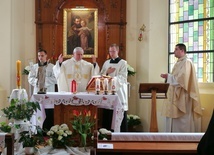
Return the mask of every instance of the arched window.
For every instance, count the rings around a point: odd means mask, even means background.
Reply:
[[[187,48],[187,56],[191,59],[195,66],[197,77],[199,82],[214,82],[214,0],[169,0],[169,72],[171,72],[174,65],[177,60],[174,56],[174,48],[177,43],[184,43]]]

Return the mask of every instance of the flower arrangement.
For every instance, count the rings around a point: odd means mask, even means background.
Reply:
[[[30,71],[30,66],[26,66],[23,71],[22,74],[24,75],[28,75]]]
[[[40,111],[40,107],[38,102],[28,102],[24,99],[12,99],[10,103],[10,106],[2,109],[2,110],[4,114],[2,115],[8,118],[8,119],[21,120],[25,120],[25,119],[29,121],[31,118],[34,112],[36,112],[38,108]]]
[[[128,76],[134,76],[136,72],[135,71],[133,67],[132,67],[128,64],[127,63]]]
[[[136,115],[130,114],[131,115],[127,115],[127,119],[128,127],[131,127],[140,125],[141,123],[140,117]]]
[[[109,136],[111,133],[112,132],[104,128],[100,128],[98,131],[98,139],[101,140],[108,140],[109,138]]]
[[[51,145],[55,148],[59,148],[61,147],[65,148],[67,146],[71,146],[73,142],[71,138],[72,138],[72,131],[70,131],[67,125],[68,124],[63,124],[59,125],[56,125],[52,127],[51,127],[50,131],[47,132],[47,135],[51,138],[48,141],[49,144]]]
[[[76,133],[80,135],[80,146],[85,147],[87,143],[87,139],[88,135],[90,137],[92,136],[92,132],[91,129],[95,124],[96,114],[93,119],[92,121],[91,118],[91,112],[89,109],[87,112],[86,108],[84,111],[83,109],[83,113],[79,111],[75,110],[73,110],[74,120],[71,122],[73,129]]]

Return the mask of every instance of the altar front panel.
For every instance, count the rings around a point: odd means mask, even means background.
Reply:
[[[55,105],[54,108],[54,125],[59,124],[65,123],[70,127],[68,128],[72,130],[72,126],[71,123],[74,119],[73,110],[76,110],[81,112],[82,114],[84,110],[90,111],[91,116],[90,116],[92,121],[95,121],[95,126],[93,126],[91,130],[94,131],[96,128],[97,130],[97,106],[91,105],[83,105],[79,106],[69,105],[65,105],[61,104],[59,105]]]

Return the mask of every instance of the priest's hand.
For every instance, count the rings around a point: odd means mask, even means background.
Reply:
[[[161,74],[160,76],[165,79],[169,78],[168,77],[168,74]]]
[[[112,67],[109,67],[107,70],[106,75],[113,73],[116,69]]]
[[[63,61],[63,55],[61,53],[58,58],[60,65]]]

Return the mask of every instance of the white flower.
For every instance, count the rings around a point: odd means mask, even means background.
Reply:
[[[101,128],[100,130],[99,128],[99,132],[102,134],[110,134],[112,132],[104,128]]]
[[[60,125],[59,129],[66,130],[68,130],[69,129],[67,125],[68,124],[64,124]]]
[[[52,132],[57,132],[59,127],[59,125],[56,125],[52,127],[51,128],[50,130],[54,131]]]
[[[69,135],[73,134],[72,133],[70,130],[66,130],[65,133],[67,133]]]
[[[58,140],[61,140],[63,137],[62,136],[58,136]]]
[[[128,64],[127,65],[127,69],[132,72],[135,72],[134,68],[132,67]]]

